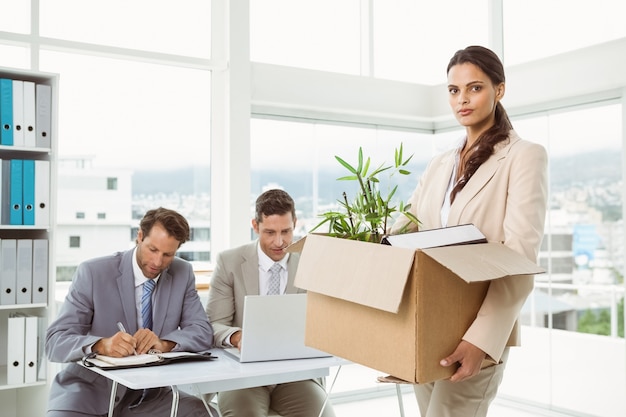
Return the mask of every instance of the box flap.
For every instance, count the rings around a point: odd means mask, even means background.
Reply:
[[[467,282],[475,282],[496,279],[514,275],[531,275],[543,273],[546,271],[518,253],[500,243],[486,243],[480,244],[452,246],[425,249],[421,250],[429,256]]]
[[[398,311],[407,278],[411,269],[415,253],[412,249],[395,248],[390,246],[344,239],[333,237],[309,234],[300,257],[295,283],[297,287],[393,313]]]
[[[295,252],[302,252],[303,249],[306,241],[306,236],[302,238],[301,238],[294,242],[293,242],[284,249],[285,252],[290,252],[288,253]]]

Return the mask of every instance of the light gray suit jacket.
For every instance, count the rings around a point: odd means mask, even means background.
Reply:
[[[512,130],[508,140],[497,145],[492,156],[480,166],[450,207],[447,226],[474,223],[490,242],[500,242],[535,262],[543,236],[547,203],[547,153],[541,145],[523,140]],[[477,316],[463,338],[483,350],[495,361],[499,361],[505,346],[520,345],[517,318],[525,300],[533,288],[533,276],[516,276],[509,279],[502,279],[491,282],[487,295]],[[451,150],[436,157],[429,163],[409,201],[411,205],[410,211],[422,222],[420,229],[424,230],[442,227],[441,209],[456,158],[456,150]],[[399,218],[392,228],[392,234],[409,222],[406,218]]]
[[[257,240],[255,242],[222,252],[218,255],[215,268],[212,274],[207,307],[207,314],[215,332],[214,342],[216,347],[227,347],[225,340],[230,333],[241,329],[243,314],[244,299],[246,295],[259,295],[259,261],[257,249]],[[291,253],[287,262],[288,278],[286,293],[297,293],[306,291],[293,286],[300,254]]]
[[[111,381],[74,363],[84,356],[83,347],[90,346],[103,337],[110,337],[118,331],[116,323],[120,321],[131,335],[138,331],[133,270],[133,249],[108,256],[89,260],[79,265],[66,298],[55,321],[47,328],[45,348],[49,360],[55,362],[72,362],[56,375],[51,387],[49,405],[49,410],[72,410],[84,413],[100,415],[108,413]],[[162,339],[177,343],[176,350],[198,352],[211,348],[213,340],[213,330],[208,321],[195,287],[195,277],[190,263],[176,257],[167,270],[163,271],[157,283],[153,312],[154,332]],[[118,391],[120,400],[127,390],[119,385]]]

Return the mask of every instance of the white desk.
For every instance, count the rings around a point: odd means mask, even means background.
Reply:
[[[247,363],[240,363],[220,349],[210,350],[218,358],[211,361],[187,362],[157,366],[116,370],[106,370],[95,367],[87,368],[113,381],[109,413],[109,417],[113,415],[114,400],[118,383],[135,390],[167,386],[171,386],[173,395],[172,417],[176,417],[178,404],[178,389],[194,394],[203,393],[212,393],[296,381],[328,376],[330,367],[339,366],[351,363],[343,359],[332,357]]]

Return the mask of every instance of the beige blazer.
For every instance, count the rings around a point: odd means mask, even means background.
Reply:
[[[447,226],[472,223],[478,227],[490,242],[500,242],[535,262],[543,238],[547,201],[547,153],[541,145],[523,140],[512,130],[508,140],[496,146],[494,153],[476,172],[451,205]],[[506,279],[496,280],[492,282],[478,315],[462,339],[479,347],[495,361],[499,361],[505,346],[520,345],[517,317],[527,297],[533,289],[534,276],[516,276]],[[410,199],[411,211],[421,222],[420,229],[424,230],[441,227],[441,209],[456,158],[456,148],[434,158],[427,167]],[[393,224],[392,234],[409,222],[403,216]]]
[[[249,244],[222,252],[218,255],[215,268],[212,274],[206,311],[214,330],[214,346],[219,347],[226,347],[225,340],[233,331],[241,329],[243,314],[244,299],[246,295],[259,295],[259,261],[257,249],[257,241]],[[299,258],[298,253],[291,253],[287,262],[288,278],[286,293],[306,292],[293,286]]]

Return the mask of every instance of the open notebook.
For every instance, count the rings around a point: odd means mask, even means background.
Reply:
[[[190,352],[162,352],[151,350],[147,354],[133,355],[120,358],[100,355],[95,352],[87,354],[82,360],[82,364],[86,367],[97,367],[109,370],[142,367],[161,365],[180,362],[191,361],[206,361],[216,359],[216,356],[212,356],[211,352],[202,352],[198,353]]]
[[[246,296],[244,302],[244,313],[242,327],[242,332],[241,352],[236,348],[225,349],[226,352],[234,356],[242,362],[248,362],[325,357],[332,355],[304,345],[306,315],[306,294],[297,294],[273,295],[266,296],[252,295]]]

